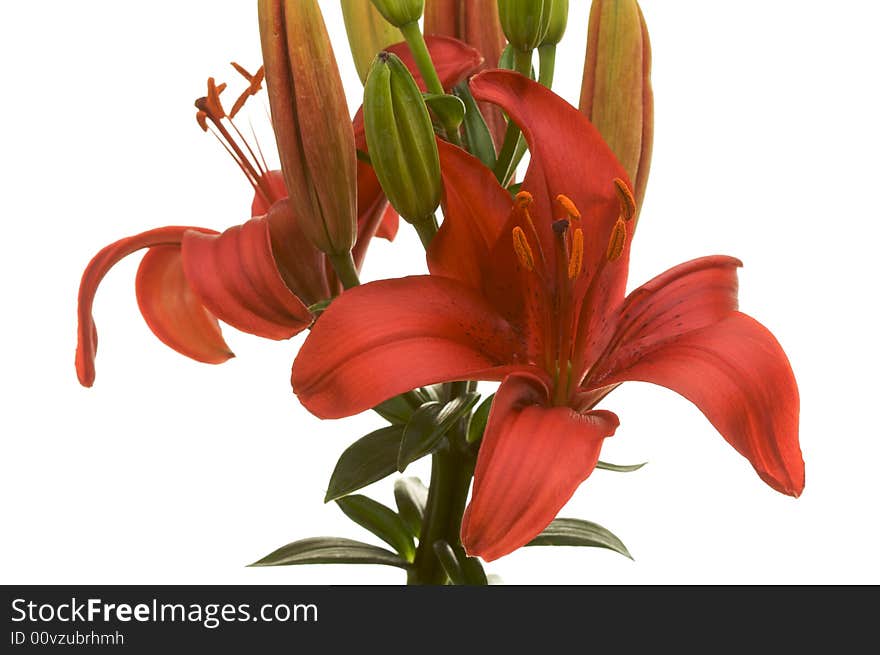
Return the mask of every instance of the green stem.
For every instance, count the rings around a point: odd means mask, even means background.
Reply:
[[[444,95],[445,91],[437,73],[421,31],[417,22],[412,22],[400,28],[403,35],[412,53],[418,69],[426,85],[427,90],[433,94]],[[443,126],[449,141],[455,145],[461,145],[460,135],[457,127],[447,121],[443,121]]]
[[[430,215],[430,216],[420,221],[412,223],[418,234],[424,248],[427,249],[439,229],[435,213]]]
[[[335,255],[328,254],[328,257],[340,281],[345,289],[349,289],[353,287],[358,286],[360,282],[356,266],[351,251]]]
[[[494,171],[496,178],[502,186],[506,186],[515,169],[513,164],[521,134],[519,128],[513,121],[509,120],[501,151],[498,157]],[[514,49],[514,69],[524,75],[529,76],[531,72],[532,51],[526,52]]]
[[[553,82],[555,69],[556,49],[556,45],[545,45],[538,48],[539,60],[539,73],[538,82],[548,88],[551,88]]]
[[[408,585],[446,584],[447,577],[432,545],[441,539],[449,543],[459,557],[463,557],[464,552],[460,539],[460,528],[475,463],[475,456],[468,450],[459,450],[454,439],[449,449],[438,451],[432,456],[432,469],[428,500],[413,566],[408,576]]]

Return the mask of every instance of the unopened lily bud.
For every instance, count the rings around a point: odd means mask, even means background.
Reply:
[[[424,0],[371,0],[373,4],[386,20],[394,26],[399,28],[419,20],[422,16],[424,9]]]
[[[363,106],[366,138],[373,168],[392,206],[408,222],[419,225],[430,219],[439,205],[442,187],[438,152],[431,120],[421,93],[408,69],[396,55],[383,52],[377,56],[366,81]]]
[[[267,89],[283,174],[293,211],[301,222],[304,233],[317,248],[330,255],[339,255],[349,252],[356,238],[356,161],[354,137],[342,84],[330,41],[316,0],[258,0],[259,20]]]
[[[545,0],[545,3],[550,5],[550,10],[547,30],[540,45],[543,46],[555,46],[562,40],[567,26],[569,4],[569,0]]]
[[[498,0],[499,18],[504,32],[510,44],[522,52],[530,52],[540,45],[547,33],[552,5],[551,0]]]
[[[590,11],[587,49],[580,100],[580,109],[594,124],[617,157],[630,177],[637,208],[641,207],[649,172],[653,139],[653,96],[650,79],[651,53],[648,34],[643,16],[636,0],[594,0]]]
[[[365,81],[373,60],[378,53],[393,44],[403,41],[403,37],[400,31],[386,20],[374,6],[371,0],[341,0],[341,6],[350,48],[355,66],[362,83]]]

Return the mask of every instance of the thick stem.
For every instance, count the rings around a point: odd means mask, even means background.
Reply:
[[[449,448],[439,451],[432,456],[432,469],[428,500],[413,566],[408,577],[408,585],[439,585],[447,583],[447,576],[434,551],[433,544],[440,539],[446,541],[460,558],[465,554],[460,540],[460,528],[475,463],[474,455],[468,450],[459,449],[455,438]]]
[[[515,169],[514,161],[521,135],[519,127],[510,119],[500,153],[498,157],[494,171],[496,178],[502,186],[506,186]],[[530,76],[531,71],[532,51],[524,52],[514,49],[514,63],[516,71],[526,76]]]
[[[539,58],[539,75],[538,79],[539,83],[551,89],[554,77],[556,54],[556,45],[545,45],[538,48]]]
[[[327,255],[340,281],[345,289],[349,289],[353,287],[358,286],[360,282],[356,266],[351,252],[349,251],[344,253],[336,255]]]
[[[424,248],[427,249],[439,229],[436,215],[433,214],[419,221],[412,223],[418,234]]]
[[[417,22],[412,22],[400,28],[403,35],[412,53],[417,66],[425,82],[426,87],[429,93],[443,96],[445,92],[435,68],[423,36]],[[443,126],[448,140],[455,145],[461,146],[461,140],[458,128],[447,121],[443,121]]]

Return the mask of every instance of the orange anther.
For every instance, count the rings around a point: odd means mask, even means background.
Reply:
[[[207,119],[207,115],[205,111],[199,110],[196,115],[196,119],[198,124],[204,132],[208,131]]]
[[[568,274],[568,279],[573,280],[580,274],[583,262],[584,240],[583,230],[579,227],[573,231],[572,237],[571,254],[569,259]]]
[[[573,220],[581,220],[581,214],[575,205],[567,196],[560,194],[555,199],[572,221]]]
[[[226,87],[224,82],[217,86],[213,77],[208,77],[208,91],[205,100],[205,112],[213,119],[218,120],[226,116],[219,97]]]
[[[533,200],[532,196],[529,192],[525,191],[520,191],[516,194],[515,199],[517,206],[521,208],[525,208],[532,204]]]
[[[626,224],[623,218],[618,218],[612,230],[606,253],[606,257],[609,262],[615,261],[622,255],[626,241],[627,235]]]
[[[525,234],[521,227],[517,226],[512,229],[513,247],[516,254],[523,267],[530,271],[535,271],[535,263],[534,256]]]
[[[624,181],[619,178],[615,178],[614,183],[620,206],[621,215],[624,220],[628,221],[635,217],[636,210],[636,203],[631,191]]]

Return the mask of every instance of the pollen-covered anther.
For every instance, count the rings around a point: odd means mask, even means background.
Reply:
[[[525,191],[519,191],[515,196],[515,201],[518,207],[522,209],[526,208],[532,204],[533,200],[533,196],[529,192]]]
[[[623,252],[625,246],[627,235],[626,223],[621,216],[616,222],[612,230],[606,253],[606,257],[609,262],[613,262],[620,258]]]
[[[614,181],[615,190],[617,194],[620,206],[621,217],[626,221],[630,221],[635,217],[636,211],[636,203],[631,191],[624,181],[619,178],[615,178]]]
[[[205,111],[199,110],[196,115],[196,119],[198,124],[203,131],[208,132],[207,115]]]
[[[580,273],[582,268],[584,248],[584,236],[582,228],[576,228],[573,232],[572,236],[571,251],[568,268],[568,278],[573,281]]]
[[[264,79],[264,68],[261,66],[254,74],[250,74],[247,70],[235,62],[231,62],[232,67],[247,80],[249,84],[236,100],[229,113],[229,118],[234,118],[243,106],[248,98],[254,95],[262,89],[262,83]]]
[[[204,107],[198,107],[205,111],[211,119],[218,120],[226,116],[226,114],[219,97],[226,87],[225,82],[217,85],[213,77],[209,77],[207,82],[208,90],[207,94],[204,99]]]
[[[533,253],[526,236],[521,227],[515,226],[512,231],[513,247],[519,261],[523,267],[529,271],[535,271],[535,261]]]
[[[581,218],[581,214],[571,199],[562,194],[556,196],[556,201],[572,221],[579,221]]]

